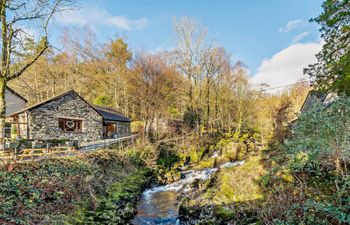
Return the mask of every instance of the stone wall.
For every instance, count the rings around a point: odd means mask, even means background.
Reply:
[[[29,133],[29,139],[65,139],[83,141],[99,140],[102,136],[103,122],[102,116],[96,112],[96,111],[73,92],[68,92],[68,93],[58,98],[28,111]],[[83,120],[83,127],[82,132],[65,132],[60,129],[58,123],[58,118],[66,118]]]

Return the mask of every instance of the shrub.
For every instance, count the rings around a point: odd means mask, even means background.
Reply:
[[[158,155],[157,162],[156,160],[157,165],[161,166],[167,169],[169,169],[176,163],[180,161],[180,157],[179,156],[176,152],[175,145],[173,144],[160,144],[158,148],[159,153]]]
[[[196,126],[200,124],[200,123],[202,112],[201,110],[191,110],[189,107],[185,112],[183,118],[184,121],[187,126],[193,129],[197,127]]]
[[[338,170],[339,172],[343,173],[342,164],[346,164],[349,159],[350,153],[349,145],[350,145],[350,97],[341,97],[330,105],[317,105],[301,115],[297,123],[292,131],[292,136],[291,140],[286,141],[286,146],[289,151],[292,165],[295,168],[301,169],[310,164],[318,164],[322,162],[323,165],[330,163],[334,165]]]
[[[126,154],[115,151],[98,151],[92,153],[70,157],[65,157],[54,159],[44,160],[37,162],[27,162],[20,164],[11,164],[6,166],[0,167],[0,224],[62,224],[65,219],[63,216],[69,214],[86,201],[86,204],[90,206],[95,204],[94,195],[105,195],[110,185],[121,180],[138,169],[139,164],[133,164],[134,159],[130,159]]]

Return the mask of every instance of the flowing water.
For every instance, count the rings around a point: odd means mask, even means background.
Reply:
[[[189,171],[182,173],[182,179],[178,181],[168,185],[161,186],[155,187],[144,192],[140,201],[137,208],[138,212],[135,218],[132,222],[132,224],[137,225],[175,225],[180,224],[178,217],[178,199],[179,194],[187,192],[191,190],[191,184],[196,180],[205,180],[209,178],[218,169],[207,169],[200,171]]]
[[[181,193],[185,193],[190,191],[192,183],[196,180],[206,180],[219,169],[215,168],[198,171],[187,171],[182,173],[181,176],[182,179],[178,181],[168,185],[160,186],[149,189],[144,192],[138,204],[137,209],[137,214],[132,223],[134,225],[175,225],[180,224],[178,217],[178,202],[179,204],[178,198]],[[245,162],[243,161],[240,162],[228,163],[221,165],[220,168],[227,168],[235,166],[241,165]]]

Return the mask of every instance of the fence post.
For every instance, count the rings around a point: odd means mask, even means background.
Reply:
[[[14,161],[16,164],[17,158],[17,147],[15,147],[14,157]]]

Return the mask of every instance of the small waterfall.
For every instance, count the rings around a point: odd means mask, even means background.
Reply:
[[[206,180],[210,178],[219,168],[210,168],[212,169],[206,169],[199,171],[192,170],[190,171],[185,171],[181,173],[181,180],[167,185],[160,186],[154,187],[145,191],[142,196],[139,203],[137,208],[138,212],[132,223],[134,225],[167,225],[171,224],[175,225],[180,224],[178,217],[178,198],[179,194],[184,193],[191,191],[191,186],[195,180]],[[229,163],[223,164],[220,168],[227,168],[243,164],[245,162],[241,162]]]

